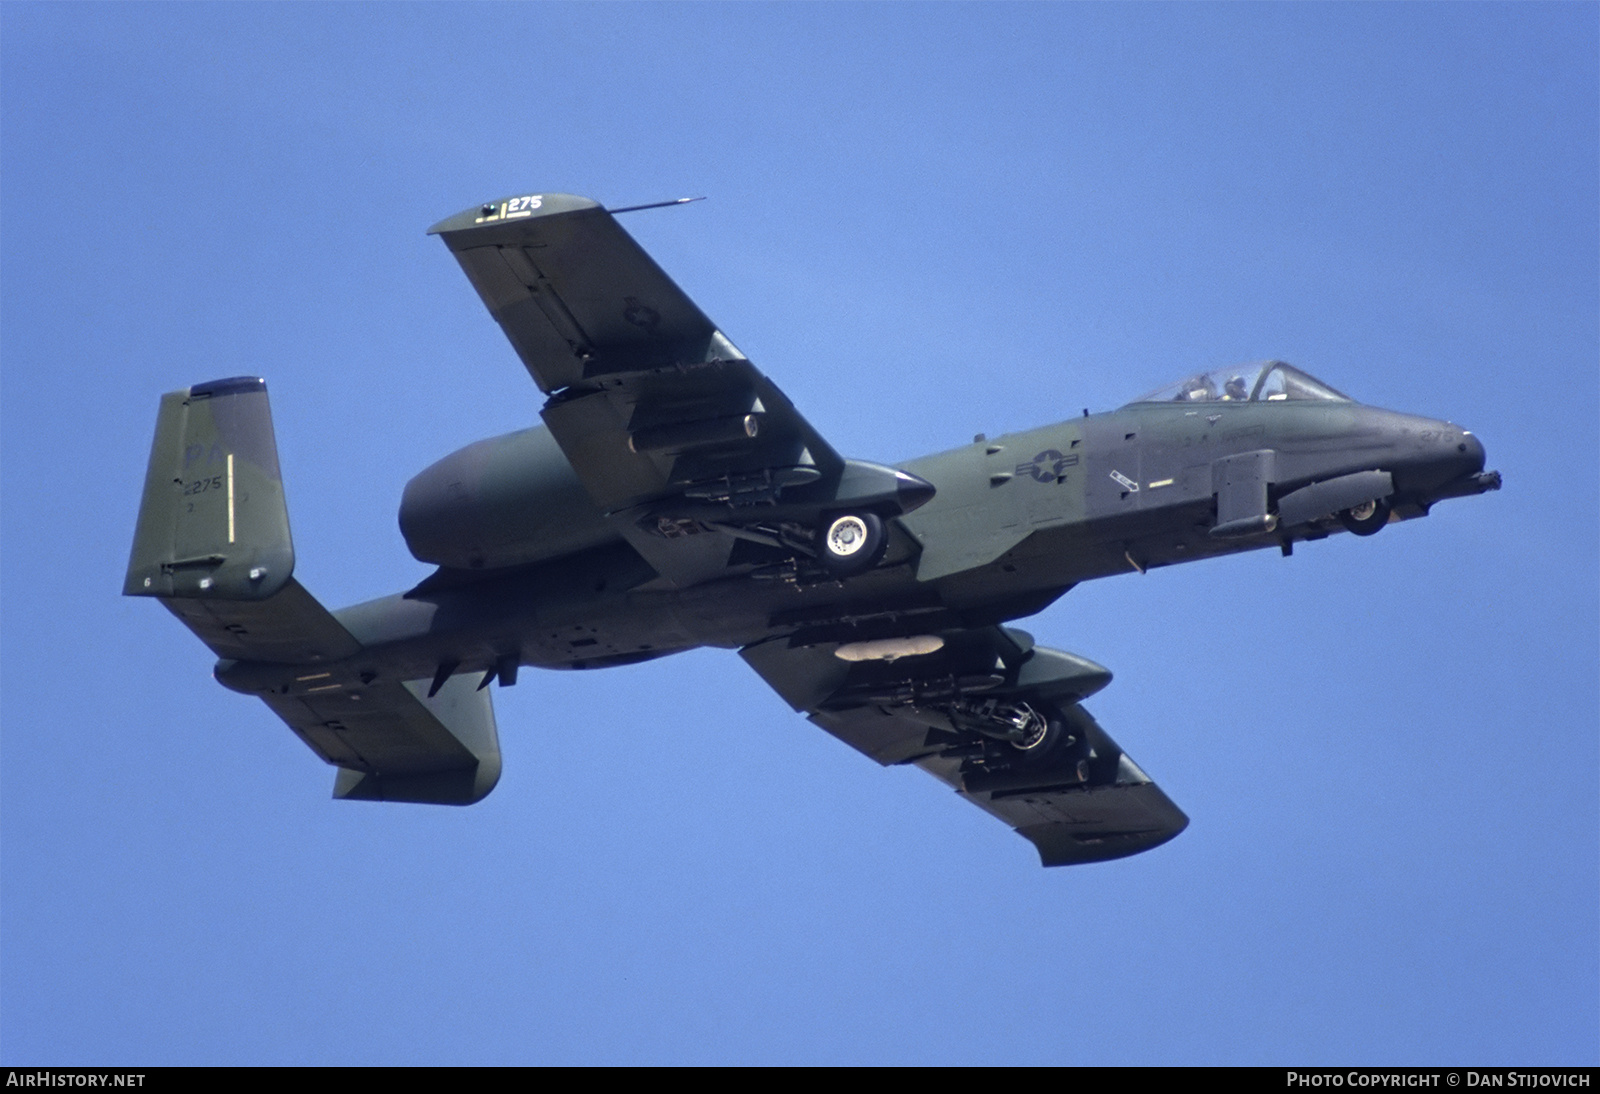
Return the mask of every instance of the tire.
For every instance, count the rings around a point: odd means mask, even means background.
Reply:
[[[1047,756],[1052,752],[1063,733],[1063,729],[1060,721],[1047,719],[1041,717],[1042,726],[1034,736],[1023,742],[1012,741],[1011,747],[1023,757],[1031,760]]]
[[[982,758],[967,761],[962,767],[962,785],[967,791],[991,793],[1032,788],[1055,788],[1090,785],[1094,780],[1092,750],[1084,734],[1081,720],[1050,706],[1034,708],[1045,721],[1045,731],[1031,733],[1025,741],[1002,744],[991,739]]]
[[[816,545],[816,557],[823,567],[835,577],[847,577],[870,570],[880,561],[887,547],[887,533],[882,519],[874,513],[840,513],[826,517],[818,530]]]
[[[1337,515],[1337,519],[1348,531],[1359,536],[1369,536],[1375,534],[1387,524],[1392,511],[1392,506],[1389,500],[1385,498],[1375,500],[1358,507],[1341,511]]]

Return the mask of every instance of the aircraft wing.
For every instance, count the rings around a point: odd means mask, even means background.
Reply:
[[[586,198],[536,193],[485,204],[438,223],[429,231],[443,238],[541,390],[551,396],[541,415],[600,509],[621,519],[623,533],[639,547],[641,536],[683,540],[688,526],[674,509],[709,504],[734,509],[773,503],[785,490],[838,479],[845,463],[772,383],[748,361],[601,205]],[[707,553],[673,545],[664,555],[645,542],[646,558],[684,584],[721,568],[715,551],[699,562],[685,561]]]
[[[914,763],[1033,843],[1046,867],[1115,859],[1153,848],[1177,836],[1189,820],[1076,701],[1109,682],[1109,673],[1093,663],[1059,651],[1035,647],[1024,631],[992,627],[920,636],[942,643],[937,650],[890,659],[853,659],[877,643],[828,643],[794,647],[783,637],[747,647],[740,654],[790,705],[838,738],[883,765]],[[974,730],[978,724],[1028,708],[1049,721],[1045,742],[1028,751]]]

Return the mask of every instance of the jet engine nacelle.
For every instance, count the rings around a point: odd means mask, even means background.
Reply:
[[[610,542],[618,536],[591,498],[547,428],[536,427],[473,443],[428,467],[406,484],[398,520],[410,552],[421,561],[462,569],[494,569],[543,561]]]

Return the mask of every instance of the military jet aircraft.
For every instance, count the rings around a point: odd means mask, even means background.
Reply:
[[[477,442],[425,469],[405,487],[398,520],[411,552],[438,569],[408,592],[330,613],[298,584],[265,381],[244,377],[204,383],[163,396],[124,593],[156,597],[218,655],[214,676],[229,689],[258,696],[336,772],[335,798],[449,804],[478,802],[496,785],[502,762],[488,684],[515,685],[522,667],[582,669],[622,666],[706,645],[734,649],[796,711],[880,764],[916,764],[1034,843],[1046,867],[1111,859],[1150,849],[1178,835],[1188,820],[1081,705],[1112,680],[1109,670],[1081,656],[1040,646],[1008,622],[1037,613],[1081,581],[1248,550],[1280,548],[1346,531],[1362,537],[1426,512],[1438,501],[1499,488],[1478,438],[1451,423],[1363,406],[1301,370],[1279,361],[1197,375],[1120,408],[887,466],[842,456],[659,268],[600,203],[562,194],[527,194],[480,205],[434,225],[547,399],[539,426]]]

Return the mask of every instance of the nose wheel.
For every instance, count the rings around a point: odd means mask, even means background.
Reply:
[[[1392,507],[1388,499],[1376,499],[1337,513],[1337,519],[1348,531],[1360,536],[1369,536],[1375,534],[1387,524],[1391,514]]]
[[[881,559],[887,546],[887,533],[882,518],[872,513],[844,513],[827,518],[819,528],[816,545],[816,557],[825,569],[835,577],[846,577],[865,572],[875,566]]]

